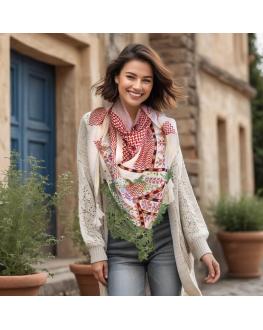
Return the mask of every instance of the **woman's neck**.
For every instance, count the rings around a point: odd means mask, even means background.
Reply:
[[[129,113],[130,117],[132,120],[134,122],[137,116],[138,110],[139,112],[140,107],[132,107],[125,105],[120,99],[120,101],[122,105],[127,111]]]

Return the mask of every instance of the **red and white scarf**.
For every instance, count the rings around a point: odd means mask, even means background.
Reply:
[[[136,169],[142,169],[151,167],[153,158],[154,148],[154,142],[153,133],[151,127],[151,119],[148,117],[143,109],[140,109],[139,117],[135,124],[130,131],[126,127],[124,123],[120,117],[111,109],[109,112],[110,120],[110,126],[109,135],[110,133],[111,148],[114,155],[116,153],[117,135],[118,133],[122,139],[122,154],[123,152],[122,162],[125,162],[133,158],[136,154],[136,153],[140,152],[139,156],[136,161],[134,165]]]

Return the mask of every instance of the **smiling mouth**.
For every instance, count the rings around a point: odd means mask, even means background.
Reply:
[[[131,96],[138,97],[142,96],[144,94],[140,93],[136,93],[131,91],[128,91],[128,92]]]

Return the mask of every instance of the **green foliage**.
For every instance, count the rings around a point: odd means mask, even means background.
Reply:
[[[211,208],[215,221],[218,226],[224,230],[233,232],[240,231],[258,231],[263,230],[263,200],[258,197],[250,197],[244,196],[239,199],[228,197],[223,197]]]
[[[122,207],[120,202],[118,196],[115,191],[115,186],[113,182],[109,188],[108,183],[104,182],[102,186],[103,193],[104,193],[107,200],[107,205],[106,212],[109,230],[111,234],[114,239],[118,238],[123,239],[130,242],[134,244],[138,250],[138,258],[140,261],[147,260],[151,252],[154,251],[153,232],[153,228],[149,229],[145,229],[141,227],[136,226],[131,220],[129,215],[126,210]],[[153,225],[154,226],[162,221],[165,213],[168,207],[168,204],[162,204]]]
[[[258,196],[263,196],[263,136],[263,75],[262,71],[263,63],[263,56],[259,54],[256,45],[256,35],[252,33],[249,34],[249,39],[250,65],[250,84],[256,89],[257,93],[256,97],[252,101],[252,108],[253,130],[253,148],[254,154],[255,176],[255,180],[256,192]]]
[[[38,160],[33,157],[29,157],[27,161],[29,169],[24,171],[18,170],[16,165],[18,162],[19,158],[17,153],[12,153],[8,170],[2,172],[0,184],[0,275],[23,275],[35,273],[36,269],[32,265],[40,264],[44,259],[53,257],[50,251],[51,247],[55,246],[58,241],[56,238],[48,233],[50,223],[51,215],[55,207],[59,207],[71,189],[72,183],[69,172],[59,176],[57,186],[58,191],[51,195],[46,192],[46,188],[48,184],[48,178],[40,173],[43,168]]]

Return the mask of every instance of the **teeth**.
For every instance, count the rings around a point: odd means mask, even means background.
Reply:
[[[129,92],[131,95],[137,96],[141,96],[142,94],[139,93]]]

